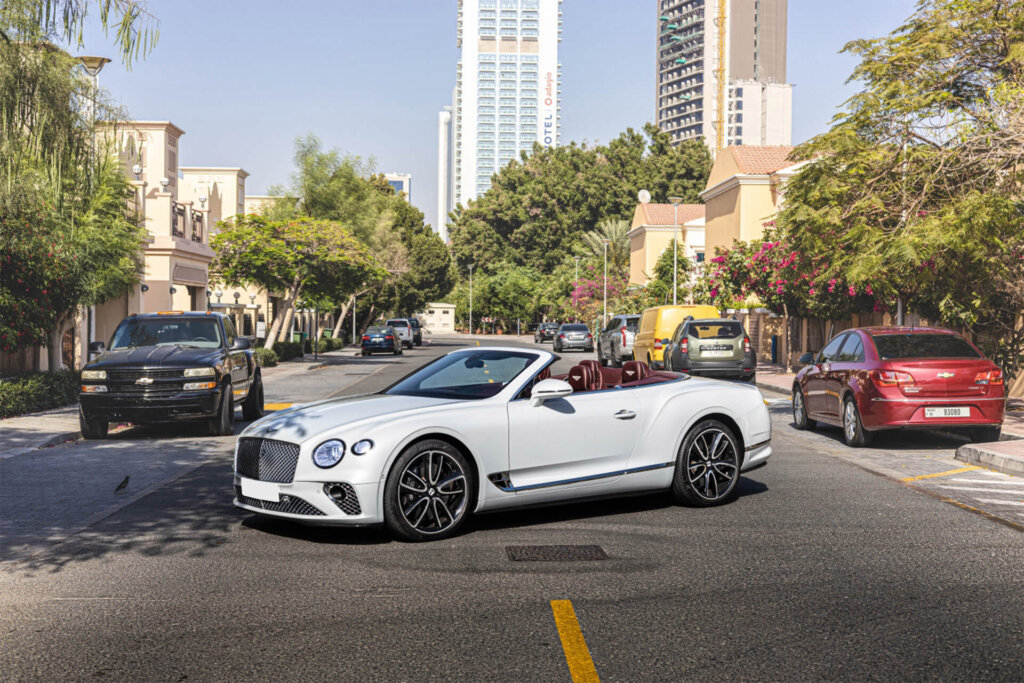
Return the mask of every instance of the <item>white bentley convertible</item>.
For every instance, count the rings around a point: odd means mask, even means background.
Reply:
[[[699,506],[719,505],[734,496],[740,473],[765,464],[770,456],[771,422],[760,392],[750,385],[695,378],[671,372],[652,372],[644,363],[628,362],[621,369],[601,368],[596,361],[583,361],[564,376],[550,377],[553,353],[521,348],[479,347],[455,351],[436,359],[380,393],[327,400],[275,413],[251,424],[238,438],[235,457],[235,506],[254,512],[308,523],[350,525],[384,524],[398,537],[416,541],[444,538],[456,532],[470,513],[578,498],[670,489],[679,502]]]

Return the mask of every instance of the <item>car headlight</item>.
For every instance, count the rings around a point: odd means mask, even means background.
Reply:
[[[184,374],[185,377],[202,377],[213,376],[217,373],[213,367],[200,367],[198,368],[191,368],[185,369]]]
[[[353,444],[352,449],[353,454],[358,455],[363,455],[369,452],[374,447],[374,442],[368,439],[364,439]]]
[[[107,374],[105,370],[83,370],[81,374],[81,379],[86,380],[103,380],[107,379]]]
[[[218,384],[214,381],[208,381],[206,382],[190,382],[184,383],[183,388],[184,391],[190,391],[214,389]]]
[[[314,464],[321,468],[327,468],[332,467],[342,460],[345,452],[345,445],[343,441],[331,439],[321,444],[314,451],[312,457]]]

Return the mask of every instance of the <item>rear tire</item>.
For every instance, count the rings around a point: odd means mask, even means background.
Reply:
[[[868,445],[870,441],[870,433],[864,429],[856,404],[852,397],[847,396],[843,403],[842,422],[843,420],[843,435],[846,445],[854,448]]]
[[[798,386],[794,388],[792,400],[794,424],[797,430],[807,430],[816,428],[816,421],[807,417],[806,403],[802,389]]]
[[[983,427],[971,428],[970,433],[971,441],[975,443],[986,443],[999,441],[1001,434],[1001,425],[992,427]]]
[[[264,415],[264,391],[262,382],[261,373],[257,372],[254,378],[248,394],[242,406],[243,416],[246,421],[255,421]]]
[[[225,383],[222,389],[222,396],[217,415],[209,420],[209,428],[212,436],[225,436],[233,434],[234,428],[234,417],[235,409],[233,401],[233,397],[230,383]]]
[[[696,424],[685,437],[677,455],[671,491],[677,502],[694,507],[708,507],[727,503],[735,497],[740,473],[740,452],[739,443],[731,428],[722,422],[714,419],[707,419]]]
[[[90,440],[103,439],[108,437],[109,423],[103,420],[87,419],[80,407],[79,416],[80,430],[84,439]]]

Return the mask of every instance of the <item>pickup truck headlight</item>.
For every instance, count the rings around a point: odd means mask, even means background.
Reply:
[[[107,380],[107,374],[105,370],[83,370],[81,374],[81,379],[86,380]]]
[[[184,383],[183,388],[184,391],[206,390],[216,388],[217,384],[215,381],[207,381],[205,382],[190,382]]]
[[[333,439],[320,444],[314,451],[312,457],[314,464],[321,468],[328,468],[333,466],[342,460],[345,452],[345,442]]]
[[[216,372],[213,367],[200,367],[198,368],[191,368],[185,369],[184,374],[185,377],[204,377],[215,376]]]

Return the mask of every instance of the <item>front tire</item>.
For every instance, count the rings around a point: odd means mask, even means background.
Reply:
[[[735,496],[740,466],[740,450],[738,440],[730,427],[718,420],[709,419],[700,422],[691,429],[684,439],[676,458],[676,465],[671,490],[673,495],[678,502],[689,506],[706,507],[727,503]]]
[[[103,439],[108,436],[109,424],[106,420],[87,419],[80,406],[79,417],[80,430],[84,439],[90,440]]]
[[[844,401],[842,414],[844,443],[850,447],[857,447],[866,446],[870,441],[870,433],[864,429],[856,404],[852,397],[848,396]]]
[[[795,387],[793,393],[792,401],[794,424],[797,430],[803,430],[814,429],[816,425],[816,421],[807,417],[806,403],[802,389],[799,387]]]
[[[405,541],[418,542],[448,538],[457,533],[469,512],[475,484],[473,473],[465,456],[446,441],[426,440],[411,445],[399,456],[391,470],[384,492],[384,514],[386,527],[396,536]]]
[[[261,373],[257,372],[254,377],[252,385],[242,407],[244,420],[252,422],[263,416],[264,412],[264,390],[262,382]]]
[[[233,434],[234,428],[234,414],[235,412],[231,387],[230,383],[225,383],[222,389],[222,395],[217,415],[209,421],[209,427],[212,436],[225,436]]]

